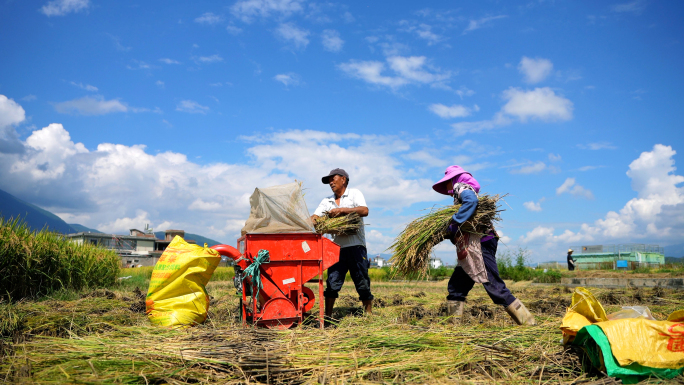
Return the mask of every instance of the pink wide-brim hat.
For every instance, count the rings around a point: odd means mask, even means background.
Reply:
[[[459,165],[454,165],[447,167],[444,177],[432,186],[433,190],[441,194],[446,195],[450,195],[447,189],[447,182],[452,179],[462,174],[466,174],[473,175],[463,170]]]

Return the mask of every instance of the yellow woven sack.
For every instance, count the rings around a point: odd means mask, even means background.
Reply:
[[[151,279],[146,301],[146,314],[153,325],[170,327],[191,326],[203,323],[206,319],[209,305],[209,297],[205,290],[205,287],[222,258],[216,250],[187,243],[181,237],[176,236],[165,250],[154,268]]]
[[[603,307],[590,291],[582,287],[576,287],[572,297],[572,305],[567,310],[566,314],[562,320],[561,329],[563,333],[563,343],[567,343],[571,341],[580,329],[588,325],[598,322],[607,321],[607,316]]]
[[[623,367],[636,363],[644,367],[663,369],[681,369],[684,365],[684,310],[678,310],[670,314],[667,321],[657,321],[640,318],[628,318],[609,321],[602,306],[589,290],[578,286],[572,296],[572,304],[562,321],[563,343],[567,343],[573,340],[579,330],[588,325],[594,324],[600,327],[609,341],[612,354],[619,365]]]
[[[620,366],[626,366],[635,362],[643,366],[666,369],[678,369],[684,366],[684,322],[656,321],[640,318],[631,318],[597,323],[609,340],[612,353]]]

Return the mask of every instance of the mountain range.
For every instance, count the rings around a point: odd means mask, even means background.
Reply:
[[[20,220],[24,222],[33,230],[39,231],[47,227],[49,230],[65,234],[78,232],[63,220],[54,214],[30,203],[24,201],[0,189],[0,215],[7,221],[11,218]]]
[[[6,220],[18,218],[29,226],[33,231],[39,231],[45,228],[57,232],[64,234],[69,234],[83,232],[102,233],[101,231],[78,224],[69,224],[54,214],[37,206],[22,200],[0,189],[0,216]],[[189,233],[185,233],[185,239],[194,240],[199,245],[205,245],[211,246],[224,243],[197,234]],[[159,231],[154,234],[159,239],[164,239],[165,235],[163,231]]]

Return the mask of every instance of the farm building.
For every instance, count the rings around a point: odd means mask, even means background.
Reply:
[[[381,268],[389,265],[388,264],[387,261],[378,254],[373,259],[372,257],[370,267],[373,268]]]
[[[570,246],[573,251],[573,256],[579,269],[583,270],[592,269],[627,269],[631,270],[640,267],[657,267],[665,263],[664,248],[658,245],[646,244],[619,244],[615,245]]]
[[[429,262],[432,269],[437,269],[443,266],[445,266],[444,265],[441,259],[433,257],[432,259],[431,257]]]
[[[130,229],[130,235],[122,235],[88,232],[82,232],[66,235],[70,240],[78,244],[82,244],[87,243],[107,248],[116,252],[121,258],[121,262],[122,266],[132,267],[139,266],[154,266],[162,253],[176,235],[184,237],[186,233],[182,230],[165,230],[165,240],[157,239],[150,229],[143,231],[136,229]],[[196,243],[192,240],[185,240],[190,243]]]

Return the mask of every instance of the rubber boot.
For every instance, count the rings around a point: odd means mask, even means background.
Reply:
[[[520,300],[516,299],[515,301],[508,306],[505,310],[518,325],[525,325],[529,326],[536,325],[536,321],[534,317]]]
[[[447,316],[452,317],[452,321],[454,324],[458,324],[462,318],[464,309],[465,301],[461,301],[447,300]]]
[[[333,309],[336,298],[331,298],[325,297],[325,316],[328,318],[332,318]]]
[[[362,301],[364,312],[369,315],[372,315],[372,307],[373,301],[372,299],[370,300],[366,300]]]

